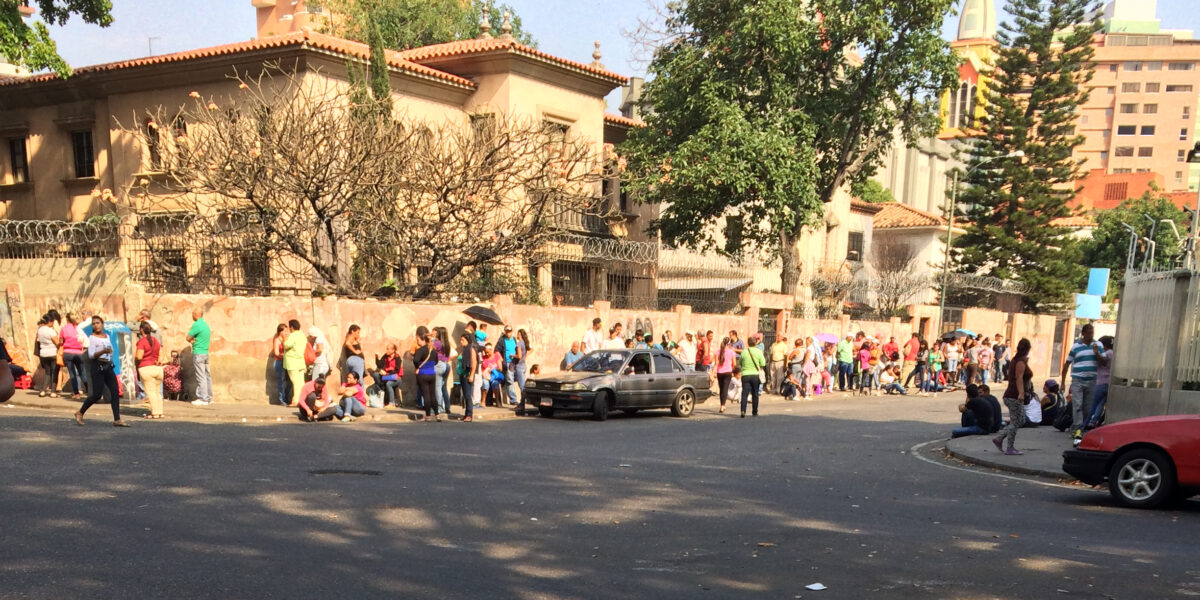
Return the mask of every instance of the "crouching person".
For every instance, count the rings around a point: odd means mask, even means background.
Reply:
[[[302,385],[298,403],[300,419],[307,422],[332,419],[335,415],[336,407],[330,401],[327,394],[325,377],[321,376]]]
[[[987,402],[980,395],[979,387],[974,384],[969,384],[966,389],[967,395],[967,401],[959,406],[959,410],[962,414],[960,427],[952,430],[952,439],[971,435],[987,435],[991,433],[993,422],[992,409]]]

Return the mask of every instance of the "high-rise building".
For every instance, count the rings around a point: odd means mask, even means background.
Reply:
[[[307,28],[318,29],[328,21],[329,11],[321,0],[250,0],[257,13],[257,37],[261,38],[292,33]]]
[[[1156,16],[1156,0],[1111,0],[1101,9],[1102,31],[1095,37],[1095,75],[1089,84],[1090,98],[1079,110],[1077,129],[1087,140],[1075,152],[1076,157],[1084,160],[1083,170],[1103,169],[1105,174],[1159,173],[1167,192],[1195,190],[1200,181],[1200,171],[1186,163],[1186,155],[1195,142],[1200,104],[1200,40],[1192,39],[1192,31],[1164,30]]]

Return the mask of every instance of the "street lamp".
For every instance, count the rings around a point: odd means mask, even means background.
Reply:
[[[945,255],[943,267],[943,275],[940,290],[939,308],[937,333],[939,337],[943,334],[941,330],[943,326],[947,281],[951,257],[952,235],[959,184],[959,170],[954,171],[953,185],[950,203],[948,210],[949,216],[947,228],[947,237],[945,247]],[[966,171],[965,175],[968,176],[973,172],[991,161],[1008,158],[1022,158],[1026,155],[1022,150],[1017,150],[1004,155],[994,156],[981,161]],[[1200,150],[1200,142],[1197,142],[1197,150]]]

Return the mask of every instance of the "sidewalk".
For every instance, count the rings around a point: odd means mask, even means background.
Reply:
[[[174,420],[194,422],[237,423],[258,423],[299,422],[296,408],[263,404],[216,403],[206,406],[194,406],[189,402],[166,400],[164,404],[165,420]],[[8,403],[16,407],[33,408],[54,411],[70,418],[82,403],[68,398],[39,398],[36,392],[18,389]],[[389,408],[368,408],[365,415],[358,420],[366,422],[404,422],[417,421],[425,415],[423,411],[411,407]],[[473,421],[491,421],[518,418],[512,409],[493,407],[481,407],[474,410]],[[149,413],[148,405],[136,404],[122,404],[121,410],[122,415],[138,420]],[[111,410],[107,404],[97,404],[90,409],[87,416],[91,420],[111,420]],[[454,405],[454,420],[463,417],[462,408]]]
[[[946,444],[947,452],[953,457],[972,464],[1018,473],[1056,479],[1071,478],[1062,469],[1062,452],[1072,448],[1071,436],[1066,432],[1061,432],[1050,426],[1041,426],[1036,428],[1018,430],[1015,447],[1025,453],[1018,456],[1008,456],[997,450],[992,441],[993,435],[970,436],[949,440]]]

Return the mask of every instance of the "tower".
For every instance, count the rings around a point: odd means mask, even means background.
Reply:
[[[941,103],[943,126],[939,137],[946,138],[972,137],[976,135],[978,123],[983,111],[980,101],[987,86],[987,71],[998,43],[995,39],[997,24],[995,0],[964,0],[960,16],[957,36],[950,46],[965,59],[959,70],[959,84],[943,96]]]

